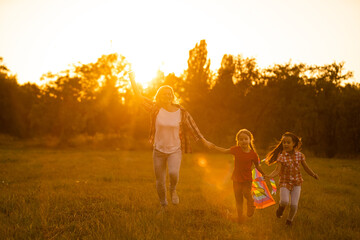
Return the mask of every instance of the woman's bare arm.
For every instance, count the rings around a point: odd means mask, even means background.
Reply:
[[[219,147],[215,145],[214,144],[211,148],[215,150],[219,151],[223,153],[230,153],[230,148],[226,149],[226,148]]]
[[[134,92],[136,97],[141,101],[152,102],[151,99],[148,98],[142,95],[135,80],[135,76],[134,72],[130,72],[129,75],[130,80],[132,88]]]
[[[132,88],[134,92],[136,97],[141,98],[142,96],[135,80],[135,76],[134,72],[131,71],[129,74],[129,76]]]

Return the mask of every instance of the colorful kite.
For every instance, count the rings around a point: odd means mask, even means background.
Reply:
[[[264,179],[264,178],[259,171],[255,168],[252,171],[252,179],[253,177],[252,186],[252,193],[255,205],[257,209],[262,209],[275,204],[273,197],[272,197]],[[276,187],[275,183],[273,179],[270,179],[274,182],[269,181],[271,182],[272,190],[274,192],[276,192]]]
[[[276,194],[277,188],[275,182],[275,180],[274,179],[270,179],[271,188],[272,188],[271,194]]]
[[[271,189],[272,187],[271,193],[272,195],[276,194],[277,190],[276,183],[275,185],[275,181],[272,177],[272,179],[270,179]],[[265,162],[266,159],[261,159],[263,160],[260,160],[259,164],[262,164],[260,163]],[[260,175],[261,177],[261,174]]]

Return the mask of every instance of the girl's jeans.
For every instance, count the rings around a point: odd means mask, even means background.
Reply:
[[[155,149],[153,151],[153,158],[154,170],[156,178],[156,185],[157,191],[161,205],[165,207],[168,203],[166,197],[166,168],[168,165],[168,169],[170,181],[170,191],[176,190],[176,186],[178,182],[179,178],[179,172],[181,163],[182,153],[180,149],[175,152],[171,153],[163,153]]]

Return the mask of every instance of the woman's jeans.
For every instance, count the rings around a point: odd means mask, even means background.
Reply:
[[[182,153],[180,149],[175,152],[171,153],[163,153],[155,149],[153,151],[153,158],[154,170],[156,178],[156,185],[157,191],[161,205],[165,207],[168,203],[166,197],[166,170],[168,166],[169,177],[170,179],[170,191],[176,190],[176,186],[178,182],[179,178],[179,172],[181,163]]]

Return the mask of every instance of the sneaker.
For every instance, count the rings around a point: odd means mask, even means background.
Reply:
[[[279,206],[276,212],[276,216],[279,218],[281,218],[285,209],[285,207]]]
[[[254,206],[250,207],[248,207],[247,211],[247,215],[248,217],[252,217],[254,214],[256,207]]]
[[[174,191],[171,191],[171,195],[172,203],[175,205],[179,204],[179,198],[177,194],[176,190],[172,190]]]
[[[292,226],[292,221],[288,220],[286,222],[287,227],[288,226]]]

